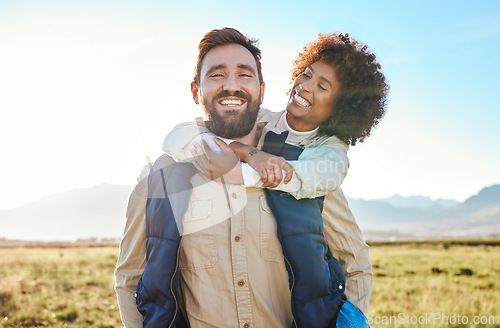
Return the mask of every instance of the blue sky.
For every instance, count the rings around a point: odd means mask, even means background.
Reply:
[[[368,140],[349,151],[351,166],[343,187],[348,196],[368,199],[388,197],[394,194],[416,195],[463,200],[489,185],[500,183],[499,127],[500,113],[497,99],[500,71],[500,1],[420,1],[411,3],[400,1],[358,1],[354,2],[320,1],[310,3],[291,1],[255,1],[244,4],[228,1],[0,1],[0,110],[2,114],[0,137],[2,148],[0,209],[14,207],[52,193],[102,183],[133,184],[138,173],[147,160],[160,154],[163,137],[176,123],[192,119],[201,113],[191,100],[189,89],[196,57],[196,46],[203,35],[210,29],[231,26],[260,40],[266,89],[264,105],[273,110],[284,109],[291,65],[298,52],[320,32],[344,31],[368,45],[377,55],[391,87],[387,115]]]

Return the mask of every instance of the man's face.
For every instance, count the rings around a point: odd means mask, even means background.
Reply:
[[[204,57],[201,70],[199,86],[192,82],[191,88],[195,102],[201,104],[207,117],[207,127],[216,135],[227,138],[239,138],[248,134],[254,127],[259,108],[263,98],[264,90],[264,84],[259,82],[257,67],[254,57],[245,47],[237,44],[228,44],[213,48]]]

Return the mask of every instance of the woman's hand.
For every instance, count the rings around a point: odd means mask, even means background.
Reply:
[[[254,169],[258,172],[261,177],[261,181],[263,182],[263,188],[276,188],[282,181],[286,184],[291,180],[294,172],[292,167],[283,157],[277,156],[262,151],[252,147],[246,158],[246,162]],[[283,180],[282,170],[285,171],[285,179]]]
[[[221,150],[218,152],[214,152],[207,143],[203,140],[201,145],[195,142],[194,145],[195,149],[191,151],[194,157],[193,164],[201,174],[212,180],[223,178],[223,183],[236,184],[244,184],[241,167],[241,163],[239,159],[227,144],[218,138],[214,138],[214,140]]]

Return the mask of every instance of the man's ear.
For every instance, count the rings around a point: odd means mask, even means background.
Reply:
[[[260,101],[260,105],[262,105],[264,97],[265,86],[265,82],[262,82],[261,85]]]
[[[194,102],[198,105],[199,103],[199,89],[195,82],[191,82],[191,94],[192,92]]]

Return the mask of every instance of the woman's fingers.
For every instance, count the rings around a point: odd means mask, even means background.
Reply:
[[[281,182],[283,178],[282,171],[279,167],[280,166],[275,166],[273,169],[274,177],[274,181],[270,186],[269,188],[274,188],[278,186]]]
[[[285,180],[284,178],[284,183],[287,184],[292,179],[294,171],[292,166],[287,162],[285,161],[283,164],[282,169],[285,171],[286,175]]]

